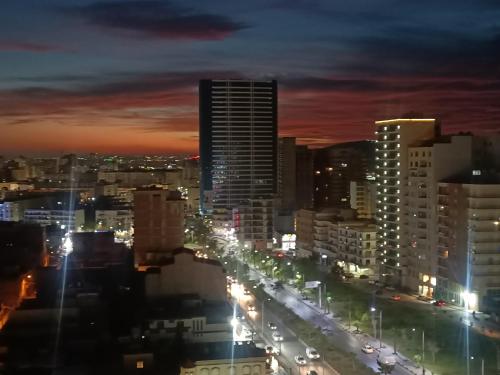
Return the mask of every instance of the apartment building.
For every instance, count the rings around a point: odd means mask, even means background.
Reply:
[[[500,312],[500,239],[500,180],[498,176],[492,177],[483,176],[479,170],[473,170],[470,176],[451,179],[438,183],[438,244],[439,258],[437,284],[437,296],[456,303],[460,303],[471,310],[492,311]]]
[[[439,123],[434,119],[416,119],[409,118],[384,120],[375,122],[377,139],[376,144],[376,172],[377,194],[376,211],[377,229],[377,249],[381,262],[380,272],[385,281],[394,285],[405,285],[407,276],[407,262],[406,245],[408,241],[404,229],[407,224],[408,178],[408,147],[420,141],[432,139],[439,135]]]

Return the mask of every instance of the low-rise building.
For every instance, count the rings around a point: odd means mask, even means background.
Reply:
[[[85,221],[85,214],[83,209],[61,209],[39,208],[28,209],[24,211],[24,221],[38,224],[42,226],[58,225],[65,229],[72,231],[79,231],[84,227]]]
[[[330,230],[337,233],[329,237],[336,240],[330,244],[335,255],[337,262],[348,272],[359,274],[374,275],[377,269],[376,258],[376,235],[377,229],[374,223],[363,221],[348,221],[344,222],[338,222],[330,226]]]
[[[228,342],[221,342],[217,343],[207,343],[191,345],[187,347],[187,353],[180,370],[180,375],[196,375],[219,374],[248,375],[268,375],[273,372],[268,363],[268,356],[263,348],[258,348],[252,343],[238,345],[238,343]]]
[[[194,251],[186,248],[178,248],[167,254],[162,259],[158,259],[155,266],[153,264],[146,270],[145,282],[146,296],[149,298],[159,298],[176,295],[181,295],[198,294],[201,299],[208,301],[224,301],[227,299],[226,280],[226,274],[220,262],[195,256]]]

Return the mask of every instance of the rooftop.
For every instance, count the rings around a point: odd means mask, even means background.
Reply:
[[[253,358],[267,358],[265,350],[261,348],[257,348],[253,343],[239,345],[230,341],[228,342],[221,342],[199,343],[188,345],[186,352],[187,352],[186,359],[184,363],[184,367],[189,367],[193,366],[192,362],[208,360],[234,359]]]

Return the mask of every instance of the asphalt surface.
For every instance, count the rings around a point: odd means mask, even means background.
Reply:
[[[253,269],[250,269],[249,279],[259,281],[265,285],[264,289],[270,297],[283,304],[301,318],[322,329],[325,335],[331,343],[341,347],[345,350],[356,354],[357,359],[376,373],[380,373],[377,358],[379,354],[388,355],[393,355],[393,348],[384,342],[381,349],[379,341],[365,334],[355,334],[347,330],[339,321],[324,313],[317,307],[303,300],[300,295],[289,288],[274,290],[271,286],[274,281]],[[338,375],[337,371],[329,364],[322,360],[315,362],[308,361],[308,366],[296,366],[294,356],[300,353],[305,357],[305,351],[306,345],[287,327],[282,324],[280,319],[273,315],[270,311],[265,309],[264,301],[264,331],[263,338],[266,343],[276,345],[272,342],[270,330],[266,326],[268,321],[273,321],[278,327],[284,338],[281,347],[282,353],[280,362],[285,372],[295,375],[305,375],[311,369],[315,370],[318,375]],[[397,365],[390,374],[395,375],[422,375],[422,368],[416,365],[401,355],[397,354]],[[253,296],[251,302],[257,310],[252,319],[255,323],[255,329],[260,335],[261,327],[260,312],[262,301],[256,301]],[[365,353],[360,350],[366,343],[375,348],[375,352],[370,354]],[[248,302],[240,301],[240,305],[245,309]],[[425,375],[433,375],[430,371],[426,370]]]

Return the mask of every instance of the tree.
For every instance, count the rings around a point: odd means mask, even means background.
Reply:
[[[436,355],[441,349],[435,340],[427,340],[427,342],[425,343],[427,350],[431,352],[433,359],[433,363],[435,363],[436,359]]]

